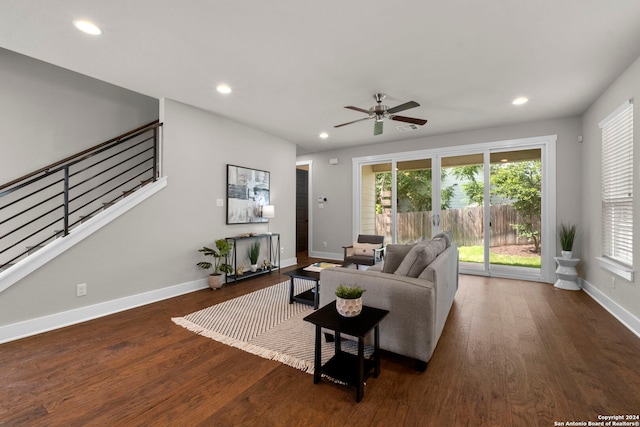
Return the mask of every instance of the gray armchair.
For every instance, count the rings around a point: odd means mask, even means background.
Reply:
[[[343,246],[344,252],[344,257],[343,266],[345,267],[351,264],[355,264],[357,269],[359,269],[359,265],[372,266],[384,259],[384,236],[374,235],[359,235],[356,242],[352,245],[348,246]]]

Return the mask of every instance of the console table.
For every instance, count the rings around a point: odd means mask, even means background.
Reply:
[[[271,271],[279,268],[280,262],[280,233],[272,233],[270,234],[260,234],[249,236],[238,236],[225,238],[225,240],[232,243],[233,247],[232,251],[225,258],[225,262],[233,267],[233,273],[226,275],[225,283],[236,283],[240,280],[246,279],[271,272]],[[247,269],[241,276],[237,274],[238,267],[242,265],[244,258],[241,254],[240,265],[238,261],[237,246],[239,242],[247,242],[247,246],[253,240],[261,240],[267,243],[267,259],[270,263],[270,267],[260,267],[255,273]],[[263,253],[264,246],[261,245],[261,253]]]

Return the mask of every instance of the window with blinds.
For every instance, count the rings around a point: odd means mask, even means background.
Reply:
[[[633,101],[629,100],[617,109],[599,124],[602,131],[602,223],[603,257],[633,268]]]

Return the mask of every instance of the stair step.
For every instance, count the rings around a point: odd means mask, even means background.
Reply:
[[[80,223],[83,223],[92,218],[91,217],[90,215],[84,216],[81,215],[80,218]]]

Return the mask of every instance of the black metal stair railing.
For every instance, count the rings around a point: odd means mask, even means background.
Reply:
[[[68,235],[74,227],[145,185],[159,178],[159,129],[162,125],[157,120],[0,186],[0,272],[55,239]]]

